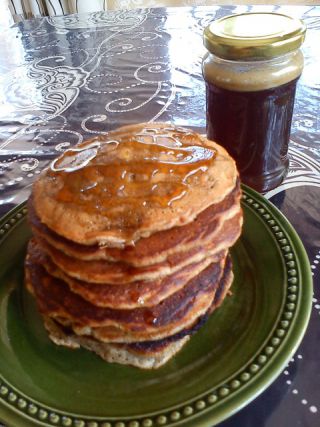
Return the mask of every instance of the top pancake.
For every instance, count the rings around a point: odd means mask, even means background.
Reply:
[[[28,216],[34,235],[47,242],[52,246],[67,255],[74,258],[87,261],[98,260],[104,260],[112,262],[124,262],[135,267],[141,267],[165,261],[170,255],[193,248],[205,240],[206,242],[213,241],[218,234],[224,238],[228,232],[226,226],[231,219],[240,212],[240,198],[241,194],[239,180],[236,186],[221,202],[210,206],[200,213],[195,220],[188,224],[162,231],[156,232],[146,239],[139,239],[134,246],[127,246],[123,248],[113,248],[96,245],[83,245],[73,242],[60,236],[43,224],[37,216],[34,210],[32,198],[29,199],[28,206]]]
[[[121,247],[132,244],[159,231],[190,223],[203,211],[211,205],[221,202],[236,186],[238,174],[233,160],[222,147],[193,132],[162,123],[144,124],[123,127],[106,135],[80,144],[66,152],[41,174],[39,180],[33,185],[32,202],[35,212],[40,221],[58,234],[74,242],[87,245],[97,244],[112,247]]]

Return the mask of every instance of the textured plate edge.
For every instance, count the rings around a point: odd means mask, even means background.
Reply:
[[[288,220],[279,209],[257,192],[246,185],[242,184],[242,188],[245,195],[250,197],[262,205],[276,217],[288,235],[300,262],[299,276],[300,282],[304,289],[294,316],[292,320],[292,327],[289,333],[272,357],[272,361],[258,377],[256,381],[251,382],[242,388],[238,396],[234,394],[230,400],[224,401],[222,406],[215,408],[214,413],[209,409],[198,415],[198,417],[183,423],[170,424],[170,427],[176,426],[193,427],[197,422],[197,427],[211,427],[225,420],[239,411],[246,406],[266,390],[276,379],[297,350],[304,336],[308,326],[312,310],[313,283],[309,259],[303,244],[298,234]],[[257,382],[264,384],[257,390]]]
[[[229,400],[227,387],[219,387],[220,397],[227,397],[214,407],[210,406],[220,399],[208,390],[202,395],[195,396],[189,404],[185,402],[176,406],[155,412],[128,417],[109,417],[107,422],[103,417],[81,416],[64,411],[56,410],[27,397],[26,412],[17,406],[8,398],[14,399],[14,387],[3,395],[3,385],[0,386],[0,399],[8,415],[10,411],[14,420],[14,427],[26,426],[33,425],[46,426],[103,427],[154,427],[163,425],[172,426],[194,426],[195,421],[199,427],[213,426],[237,412],[264,391],[278,376],[299,345],[304,335],[310,317],[312,305],[312,279],[309,260],[300,238],[292,226],[280,211],[262,196],[250,188],[243,185],[244,200],[250,199],[275,217],[287,234],[299,260],[299,282],[305,281],[302,297],[299,301],[299,306],[295,311],[294,317],[291,321],[293,325],[288,335],[272,357],[272,363],[268,363],[262,374],[257,375],[257,379],[249,381],[247,385],[242,386],[238,394],[234,392]],[[13,209],[0,220],[0,243],[9,234],[11,229],[24,218],[26,211],[26,203],[25,202]],[[38,418],[42,410],[46,413],[46,421]],[[18,390],[17,396],[24,396]],[[6,422],[10,422],[9,418],[6,414]],[[17,422],[17,417],[21,419],[21,424]],[[0,417],[2,412],[0,407]]]
[[[25,218],[27,211],[27,203],[26,201],[22,203],[15,207],[2,217],[0,219],[0,245],[4,239],[5,240],[12,229],[21,222]]]

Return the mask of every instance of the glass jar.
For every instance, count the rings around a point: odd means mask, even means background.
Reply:
[[[208,51],[203,60],[203,74],[206,84],[207,136],[225,147],[230,154],[236,161],[242,181],[258,191],[265,192],[279,185],[287,174],[288,168],[288,147],[296,87],[303,68],[303,55],[299,48],[304,40],[306,28],[302,21],[284,15],[272,13],[247,13],[225,17],[213,22],[204,30],[204,43]]]

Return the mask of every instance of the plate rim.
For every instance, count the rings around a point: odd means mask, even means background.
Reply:
[[[5,415],[5,422],[13,422],[15,427],[37,425],[41,426],[55,425],[81,427],[130,427],[179,426],[192,427],[196,421],[198,427],[205,427],[215,425],[234,414],[257,397],[276,379],[297,349],[305,333],[311,315],[313,284],[309,259],[302,242],[294,228],[278,208],[254,190],[242,184],[243,195],[242,202],[264,221],[265,225],[273,235],[282,254],[282,258],[287,266],[286,275],[287,291],[284,297],[283,311],[279,315],[279,320],[268,345],[263,345],[264,349],[256,349],[260,352],[255,363],[248,363],[237,373],[227,380],[225,386],[217,386],[215,392],[211,389],[188,400],[155,412],[123,417],[93,416],[81,415],[53,408],[27,396],[6,381],[0,371],[0,418]],[[27,212],[26,201],[15,207],[0,219],[0,246],[12,229],[24,219]],[[287,319],[281,315],[288,315]]]

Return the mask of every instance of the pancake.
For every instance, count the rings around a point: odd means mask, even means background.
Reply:
[[[139,281],[119,286],[107,284],[98,284],[81,281],[73,278],[67,275],[55,265],[47,255],[43,252],[35,239],[33,239],[29,242],[28,249],[29,262],[42,265],[48,274],[55,277],[66,283],[69,287],[71,291],[77,294],[94,305],[101,307],[115,307],[121,309],[131,309],[143,306],[144,307],[153,306],[158,304],[183,287],[187,282],[198,274],[210,264],[214,262],[218,262],[226,257],[226,251],[222,251],[213,258],[208,257],[195,264],[190,264],[171,275],[153,280],[145,281]]]
[[[78,335],[91,335],[96,339],[103,342],[113,342],[115,336],[118,336],[117,342],[141,342],[148,340],[159,340],[169,336],[178,334],[188,328],[192,328],[195,323],[203,316],[210,314],[221,305],[223,299],[227,294],[231,286],[233,279],[233,275],[230,264],[228,264],[222,277],[211,292],[207,292],[194,300],[193,306],[180,322],[174,322],[161,328],[150,330],[146,333],[143,331],[134,331],[134,334],[121,328],[121,341],[119,338],[119,329],[112,327],[103,327],[83,328],[77,325],[73,325],[74,332]],[[216,302],[215,297],[220,288],[219,296]],[[205,295],[205,299],[201,297]],[[181,325],[183,322],[183,328]]]
[[[239,202],[241,194],[239,180],[238,180],[235,188],[219,203],[210,206],[198,215],[193,222],[183,226],[157,232],[152,235],[147,239],[139,239],[134,246],[127,246],[121,249],[115,248],[102,247],[98,245],[87,246],[78,244],[64,238],[51,230],[39,220],[34,209],[32,196],[28,203],[28,215],[34,234],[47,241],[50,245],[71,257],[81,260],[105,260],[113,262],[124,262],[135,267],[141,267],[161,262],[163,262],[168,256],[180,251],[186,251],[199,244],[199,240],[204,240],[209,241],[218,233],[225,233],[221,228],[223,223],[226,219],[231,218],[240,210]]]
[[[163,278],[178,271],[184,267],[192,263],[196,263],[201,261],[209,254],[209,248],[195,248],[191,249],[185,253],[179,253],[172,256],[166,261],[158,264],[139,268],[130,266],[125,263],[110,263],[106,261],[84,261],[75,259],[64,254],[43,241],[37,240],[43,251],[47,253],[55,264],[64,272],[68,275],[79,280],[85,281],[98,284],[108,284],[120,285],[145,280],[151,280],[159,278]]]
[[[208,313],[196,321],[194,325],[190,328],[185,329],[177,334],[165,338],[161,340],[140,342],[128,344],[108,343],[103,343],[89,336],[81,336],[75,335],[71,329],[56,321],[48,317],[44,317],[44,324],[48,332],[50,338],[55,344],[74,349],[82,347],[94,352],[107,362],[111,362],[130,365],[145,369],[154,369],[158,368],[164,364],[180,350],[185,343],[189,340],[191,335],[198,331],[204,324],[207,321]]]
[[[151,309],[143,307],[131,310],[127,310],[104,308],[95,306],[73,292],[60,280],[48,274],[42,265],[34,263],[28,256],[25,264],[27,285],[36,296],[43,314],[49,314],[64,317],[83,325],[92,326],[103,326],[117,324],[128,325],[128,329],[142,329],[147,325],[151,327],[157,327],[169,323],[173,320],[179,320],[177,316],[181,316],[191,308],[190,301],[194,302],[198,294],[203,294],[212,291],[216,286],[222,271],[225,260],[221,260],[219,264],[210,264],[207,268],[194,278],[189,281],[183,288],[166,299],[162,303],[155,306]]]
[[[223,270],[224,259],[220,263],[220,268],[215,264],[211,264],[197,276],[188,282],[186,286],[166,299],[162,303],[150,308],[141,308],[130,310],[123,310],[97,307],[86,301],[78,295],[70,291],[68,287],[61,281],[49,275],[41,265],[33,264],[31,260],[27,257],[26,266],[26,283],[29,290],[35,295],[40,312],[44,315],[54,318],[64,318],[74,324],[74,331],[78,334],[85,335],[90,328],[99,327],[105,336],[110,342],[131,342],[152,339],[159,339],[178,332],[194,323],[196,319],[206,313],[212,302]],[[232,272],[229,260],[225,269],[225,274]]]
[[[235,188],[238,176],[234,161],[222,147],[191,131],[179,128],[163,123],[145,123],[124,127],[100,137],[84,142],[67,151],[44,171],[33,185],[32,194],[33,206],[39,220],[56,233],[72,241],[86,245],[96,244],[111,247],[124,247],[158,232],[191,223],[199,214],[211,205],[218,204]]]
[[[209,257],[212,258],[220,252],[225,250],[235,243],[240,234],[242,222],[242,213],[239,209],[235,216],[225,221],[222,225],[223,232],[217,234],[208,241],[203,243],[199,238],[198,245],[193,247],[185,252],[177,252],[169,255],[167,259],[160,263],[142,267],[134,267],[123,262],[117,262],[117,263],[100,260],[96,261],[84,261],[71,257],[56,249],[45,241],[38,238],[38,242],[44,252],[48,254],[52,260],[63,272],[72,277],[82,281],[86,281],[91,283],[112,284],[118,284],[131,283],[140,280],[151,280],[168,276],[173,274],[185,267],[191,264],[198,263]]]
[[[74,349],[82,347],[86,349],[94,352],[103,359],[110,363],[128,364],[142,369],[156,369],[162,366],[178,352],[189,340],[191,335],[195,333],[207,320],[207,315],[203,315],[190,329],[185,329],[178,333],[160,340],[139,342],[128,344],[102,342],[89,335],[80,336],[75,334],[70,328],[67,328],[48,317],[44,317],[44,323],[50,338],[55,344],[65,346]],[[211,314],[221,301],[221,297],[227,293],[231,283],[230,277],[231,271],[228,279],[228,274],[224,276],[224,280],[221,280],[216,293],[219,297],[214,299],[209,310]],[[99,331],[95,330],[95,335],[99,335]]]
[[[46,328],[49,334],[50,339],[56,344],[75,349],[82,347],[86,349],[94,352],[107,362],[134,366],[143,369],[156,369],[162,366],[178,352],[186,343],[191,337],[187,335],[172,342],[168,342],[159,347],[151,348],[147,351],[143,351],[142,347],[133,346],[129,344],[121,344],[103,343],[95,340],[90,337],[78,336],[72,333],[66,333],[61,326],[56,323],[50,318],[46,318],[44,322]]]

